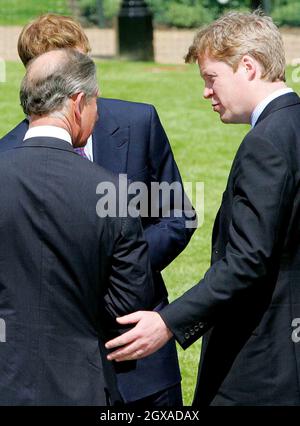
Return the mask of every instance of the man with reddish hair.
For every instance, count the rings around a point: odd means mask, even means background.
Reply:
[[[25,67],[30,60],[43,53],[56,48],[75,48],[82,51],[84,53],[89,53],[91,49],[89,41],[80,24],[70,17],[53,14],[47,14],[41,16],[28,24],[23,28],[18,40],[18,54]]]
[[[115,173],[127,174],[128,180],[144,182],[150,191],[152,181],[172,184],[176,182],[182,187],[182,181],[168,140],[155,109],[152,105],[101,98],[97,101],[100,118],[95,127],[92,137],[88,139],[83,154],[91,160]],[[126,403],[133,407],[158,406],[178,406],[182,404],[180,373],[175,343],[173,338],[157,353],[137,362],[135,366],[119,367],[118,380],[119,388]],[[149,249],[157,304],[156,311],[168,304],[167,291],[160,272],[175,259],[188,243],[195,229],[193,225],[187,227],[186,222],[195,223],[195,213],[190,205],[188,214],[183,202],[180,216],[177,204],[172,198],[168,218],[163,212],[162,200],[155,200],[159,208],[159,217],[147,217],[142,219],[145,236]],[[80,25],[71,18],[52,14],[48,14],[38,18],[24,27],[18,42],[19,55],[25,66],[33,58],[51,49],[73,47],[87,54],[90,50],[89,42]],[[28,120],[25,119],[0,141],[0,152],[21,144],[28,127]]]

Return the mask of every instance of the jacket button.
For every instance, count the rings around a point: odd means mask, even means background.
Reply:
[[[190,337],[190,335],[187,331],[184,335],[185,339],[189,339]]]
[[[203,329],[204,327],[204,323],[203,322],[199,322],[199,324],[198,324],[200,329]]]
[[[194,329],[191,329],[190,331],[190,335],[194,335],[195,333]]]
[[[200,326],[196,325],[195,324],[194,329],[197,333],[199,331],[199,327]]]
[[[216,256],[219,252],[219,250],[215,250],[215,251]]]

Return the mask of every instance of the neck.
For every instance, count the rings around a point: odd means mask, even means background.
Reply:
[[[281,89],[287,88],[286,84],[282,81],[274,82],[265,82],[261,81],[257,88],[258,89],[254,92],[255,94],[253,99],[252,110],[253,111],[259,104],[261,102],[274,92]]]
[[[31,128],[39,126],[55,126],[61,128],[65,130],[72,136],[71,126],[67,118],[65,117],[62,118],[45,116],[35,116],[33,115],[29,117],[29,128]]]

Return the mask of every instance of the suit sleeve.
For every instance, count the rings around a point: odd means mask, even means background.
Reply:
[[[184,192],[182,181],[168,139],[159,119],[158,115],[154,107],[151,107],[149,157],[151,172],[151,182],[159,184],[164,183],[174,185],[175,191],[171,193],[170,198],[167,192],[165,198],[160,194],[158,198],[151,200],[155,212],[157,217],[152,217],[144,223],[144,227],[145,237],[149,245],[150,256],[152,268],[157,271],[161,271],[178,256],[181,251],[186,247],[196,227],[196,214],[188,198]]]
[[[235,303],[247,302],[247,298],[243,297],[256,287],[275,280],[278,272],[279,258],[281,253],[294,195],[294,186],[292,173],[283,156],[272,144],[263,139],[249,138],[240,151],[240,157],[235,167],[232,212],[232,217],[229,227],[229,235],[224,256],[212,265],[200,282],[171,304],[161,311],[161,315],[168,326],[173,332],[182,347],[186,348],[205,333],[215,322],[220,317],[226,322],[226,308],[228,313]]]
[[[121,231],[116,239],[111,261],[112,265],[109,280],[109,284],[105,298],[105,309],[107,316],[107,320],[111,323],[110,327],[112,335],[116,335],[127,327],[118,327],[114,318],[139,310],[152,309],[155,305],[153,284],[147,243],[144,239],[141,223],[139,218],[126,217],[121,219]]]

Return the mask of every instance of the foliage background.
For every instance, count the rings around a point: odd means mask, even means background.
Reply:
[[[84,25],[98,25],[99,19],[99,14],[97,6],[101,1],[106,26],[112,26],[117,15],[120,7],[121,0],[8,0],[0,0],[0,25],[22,25],[26,23],[31,19],[43,13],[50,12],[65,14],[79,14]],[[184,28],[190,28],[197,27],[210,22],[224,12],[230,9],[244,10],[250,10],[251,0],[227,0],[226,4],[222,5],[216,0],[146,0],[154,16],[154,22],[156,26]],[[278,25],[287,25],[300,26],[300,0],[264,0],[269,2],[271,6],[271,14]]]
[[[243,11],[250,10],[251,4],[251,0],[227,0],[227,3],[223,5],[216,0],[147,0],[147,3],[150,7],[154,15],[154,24],[182,28],[193,28],[210,22],[229,9],[234,9]],[[271,7],[271,15],[279,25],[300,25],[300,0],[268,0]],[[120,6],[121,0],[102,0],[104,14],[107,25],[112,25],[113,19],[117,14]],[[78,0],[83,15],[91,22],[97,23],[97,9],[95,0]]]

